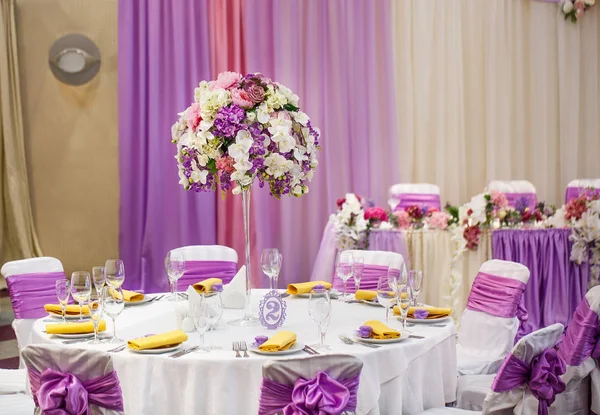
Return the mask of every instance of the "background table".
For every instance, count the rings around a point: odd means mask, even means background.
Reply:
[[[118,374],[124,395],[125,413],[150,415],[171,413],[185,415],[200,414],[257,414],[262,366],[270,357],[250,353],[250,358],[235,359],[230,343],[235,340],[251,340],[258,334],[274,334],[260,327],[240,328],[229,326],[224,322],[239,317],[241,311],[226,310],[217,330],[206,333],[207,344],[218,345],[224,349],[202,354],[192,354],[176,359],[161,355],[142,355],[127,351],[113,354],[114,367]],[[440,328],[423,325],[409,328],[414,334],[423,335],[426,339],[409,339],[373,350],[359,345],[344,345],[338,338],[339,333],[348,335],[365,321],[371,319],[384,319],[383,308],[360,304],[346,304],[332,300],[332,315],[326,342],[332,347],[332,353],[352,354],[362,359],[364,363],[358,394],[358,414],[374,414],[410,413],[454,401],[456,388],[456,356],[455,327],[451,322]],[[174,329],[175,317],[173,303],[162,300],[151,304],[127,307],[117,321],[117,334],[126,339]],[[297,333],[298,341],[311,344],[318,340],[316,324],[308,317],[308,299],[291,297],[286,300],[288,307],[288,318],[283,328]],[[39,319],[34,326],[33,342],[61,342],[43,333],[46,322]],[[198,334],[190,333],[185,346],[198,344]],[[95,347],[107,350],[109,345],[92,346],[82,343],[63,347]],[[256,303],[266,290],[254,290],[253,299]],[[309,357],[304,351],[287,357]],[[389,325],[399,328],[401,323],[394,319]],[[107,321],[107,331],[111,333],[112,325]]]

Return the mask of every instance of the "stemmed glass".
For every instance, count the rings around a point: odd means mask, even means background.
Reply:
[[[169,251],[165,260],[165,266],[168,277],[170,282],[171,298],[172,301],[177,301],[177,282],[183,275],[185,271],[185,263],[182,252],[173,251]]]
[[[204,340],[205,338],[205,334],[210,327],[210,316],[209,308],[205,298],[202,298],[200,302],[193,305],[192,310],[192,318],[200,339],[200,344],[197,350],[198,353],[203,353],[208,352],[211,350],[207,348],[206,349]]]
[[[400,287],[398,293],[398,304],[400,311],[402,322],[402,326],[403,330],[406,329],[406,322],[408,311],[412,301],[412,289],[407,285],[403,285],[405,286]]]
[[[281,268],[282,262],[282,256],[279,251],[275,248],[267,248],[262,251],[261,258],[261,265],[263,271],[269,278],[270,291],[277,288],[277,281],[279,273]]]
[[[360,283],[362,276],[364,268],[364,259],[362,258],[355,258],[354,261],[354,269],[353,276],[355,287],[355,292],[359,290],[360,288]]]
[[[348,251],[343,251],[338,254],[336,262],[336,273],[339,278],[342,279],[344,286],[343,299],[344,303],[348,301],[347,296],[347,280],[353,276],[354,266],[354,259],[352,253]]]
[[[385,321],[387,325],[389,318],[389,309],[395,305],[398,293],[397,288],[393,287],[394,282],[389,280],[388,275],[379,277],[378,281],[377,290],[377,296],[379,304],[385,307],[386,312],[385,315]]]
[[[318,323],[319,343],[316,349],[329,349],[329,346],[325,346],[325,337],[331,313],[331,303],[329,291],[323,286],[318,285],[313,288],[310,293],[309,304],[309,316]]]
[[[104,267],[100,266],[95,266],[92,270],[92,274],[93,284],[94,284],[97,296],[101,296],[101,292],[103,287],[104,287],[106,281],[104,273]]]
[[[224,308],[220,291],[219,291],[214,295],[208,297],[203,293],[204,298],[203,300],[207,306],[207,312],[206,316],[209,325],[208,330],[215,330],[223,314],[223,308]],[[219,347],[209,345],[205,347],[211,350],[219,349]]]
[[[102,291],[101,291],[95,295],[91,296],[88,305],[91,320],[93,324],[94,328],[94,340],[89,343],[92,344],[99,344],[103,342],[98,338],[98,328],[100,321],[102,317],[103,311],[101,304],[101,299]]]
[[[400,270],[396,268],[391,264],[390,264],[388,268],[387,278],[390,285],[390,287],[392,287],[394,291],[398,290],[399,286],[401,286],[401,274]]]
[[[120,288],[124,281],[125,277],[125,273],[123,261],[118,259],[110,259],[106,261],[104,269],[105,281],[106,284],[114,289]]]
[[[57,298],[61,307],[62,313],[63,323],[67,322],[66,321],[65,312],[66,314],[66,307],[68,303],[70,295],[70,281],[66,279],[62,279],[56,281],[55,285]]]
[[[91,293],[91,286],[90,273],[83,271],[77,271],[72,273],[71,280],[71,294],[74,300],[79,304],[80,308],[80,316],[79,321],[83,320],[82,308],[85,303],[89,300]]]
[[[414,306],[418,306],[418,297],[422,286],[423,274],[422,270],[411,270],[409,273],[409,280],[411,284],[413,304]]]
[[[394,212],[400,202],[400,197],[392,191],[391,187],[388,193],[388,205],[389,205],[392,212]]]
[[[123,311],[124,307],[124,299],[122,290],[119,288],[104,287],[102,291],[102,302],[101,307],[104,313],[106,313],[112,319],[113,323],[113,333],[112,337],[107,343],[120,343],[123,341],[116,337],[116,319],[119,314]]]

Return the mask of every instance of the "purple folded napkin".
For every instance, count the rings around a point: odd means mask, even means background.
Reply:
[[[373,331],[372,327],[368,326],[360,326],[358,331],[359,337],[363,338],[367,338],[371,337],[372,331]]]
[[[427,310],[422,309],[418,309],[413,313],[413,317],[416,319],[425,319],[428,317],[429,313]]]
[[[266,342],[268,339],[268,337],[263,335],[260,335],[255,337],[255,342],[257,346],[259,346]]]

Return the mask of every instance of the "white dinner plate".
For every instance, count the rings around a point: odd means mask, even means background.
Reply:
[[[408,338],[410,334],[408,331],[401,332],[401,336],[397,338],[387,339],[383,339],[363,338],[359,337],[356,333],[353,333],[353,337],[355,341],[360,342],[370,343],[377,344],[386,344],[399,342],[404,340]]]
[[[67,334],[53,334],[55,337],[63,339],[77,339],[90,338],[94,337],[94,332],[90,333]]]
[[[281,351],[275,352],[268,352],[259,350],[257,344],[252,342],[249,346],[249,351],[251,351],[258,354],[276,356],[287,355],[299,352],[303,349],[305,345],[300,342],[295,342],[289,349]]]
[[[145,295],[143,300],[134,302],[124,302],[124,305],[127,306],[135,306],[147,303],[152,300],[153,297],[154,299],[154,296]]]
[[[172,347],[164,348],[149,349],[141,350],[135,350],[128,347],[126,348],[131,352],[141,354],[160,354],[177,351],[177,350],[181,348],[182,344],[181,343],[177,345]]]
[[[411,318],[407,317],[407,322],[413,323],[416,324],[434,324],[439,323],[444,324],[448,322],[452,318],[449,316],[446,317],[434,319],[419,319]],[[400,320],[399,316],[396,317]]]
[[[71,315],[66,314],[68,315],[65,315],[65,319],[70,321],[75,320],[79,320],[79,314]],[[62,320],[62,314],[48,313],[49,317],[59,320]],[[83,314],[81,319],[86,321],[90,320],[90,316],[88,315]]]

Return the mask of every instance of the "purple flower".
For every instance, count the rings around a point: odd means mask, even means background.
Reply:
[[[521,213],[522,213],[526,210],[525,209],[529,207],[530,201],[528,197],[526,196],[522,196],[515,201],[515,209]]]

